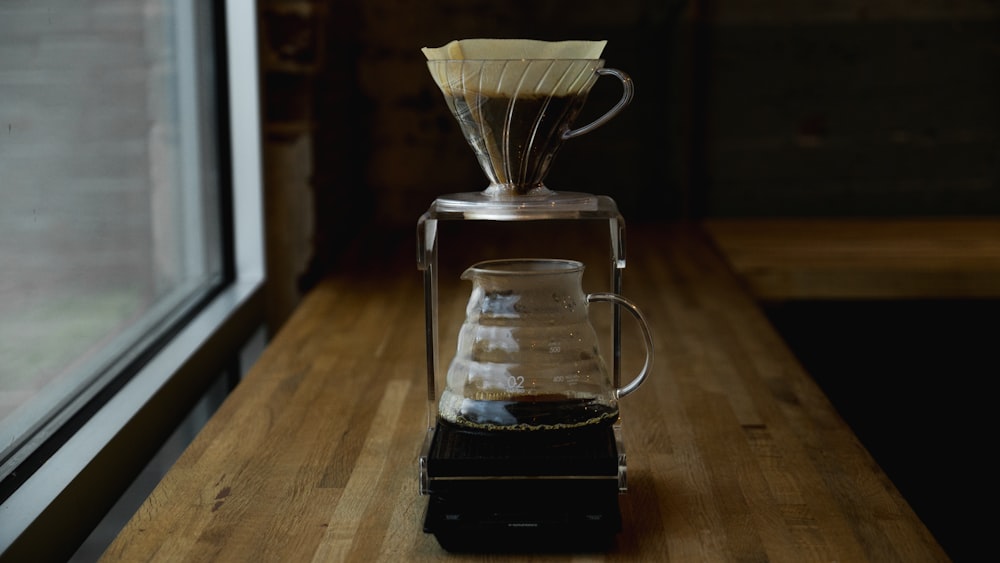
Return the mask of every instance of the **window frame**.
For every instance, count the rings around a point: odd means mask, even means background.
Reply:
[[[36,559],[64,559],[73,553],[219,374],[230,365],[242,347],[264,324],[265,255],[256,3],[237,0],[219,0],[215,31],[222,34],[216,59],[220,137],[220,182],[224,196],[221,203],[223,247],[231,253],[223,263],[227,282],[127,379],[0,505],[0,558],[17,560],[21,554]]]

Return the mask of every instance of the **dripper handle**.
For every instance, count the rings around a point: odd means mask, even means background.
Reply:
[[[600,76],[607,75],[613,75],[622,82],[623,88],[623,93],[618,103],[607,112],[592,122],[579,128],[568,130],[562,134],[562,139],[567,140],[590,132],[604,124],[621,112],[632,100],[634,89],[632,81],[628,74],[617,69],[611,68],[599,68],[594,71]]]
[[[653,343],[651,333],[644,317],[636,305],[626,298],[614,293],[601,293],[587,294],[587,302],[599,301],[604,302],[611,302],[626,309],[637,319],[643,335],[646,355],[645,362],[639,374],[626,385],[616,389],[617,398],[621,398],[635,391],[645,380],[652,366],[653,358]]]

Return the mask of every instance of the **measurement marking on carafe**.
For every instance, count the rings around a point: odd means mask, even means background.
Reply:
[[[524,376],[512,376],[508,376],[506,383],[506,390],[509,392],[524,392]]]

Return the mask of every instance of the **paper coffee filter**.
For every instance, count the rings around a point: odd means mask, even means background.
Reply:
[[[599,59],[606,44],[605,40],[595,41],[586,41],[576,40],[552,42],[526,39],[469,39],[465,40],[454,40],[439,48],[423,48],[422,50],[428,60],[438,60],[447,59],[451,60],[470,59],[478,60],[495,59],[509,60],[518,59]]]
[[[594,82],[594,69],[603,64],[599,60],[607,41],[581,41],[577,40],[552,42],[520,39],[470,39],[452,41],[440,48],[423,48],[432,76],[445,95],[467,95],[471,93],[505,96],[545,95],[564,96],[586,91]]]

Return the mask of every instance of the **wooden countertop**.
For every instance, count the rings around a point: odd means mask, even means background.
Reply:
[[[696,226],[630,228],[624,293],[641,305],[654,332],[657,361],[645,386],[622,401],[630,491],[619,498],[625,525],[613,550],[587,560],[674,561],[947,561],[947,556],[773,330],[706,234]],[[398,268],[330,277],[309,294],[290,321],[105,553],[104,560],[185,560],[291,561],[484,559],[446,554],[421,527],[427,498],[418,494],[417,461],[427,418],[422,282],[413,262],[386,259]],[[629,356],[626,342],[625,373],[631,373],[642,359]]]
[[[1000,218],[908,218],[891,220],[871,219],[785,219],[781,220],[723,219],[707,221],[706,228],[726,258],[755,297],[762,300],[817,299],[889,299],[1000,298]]]

